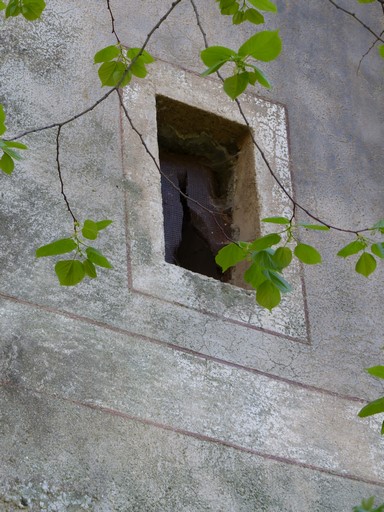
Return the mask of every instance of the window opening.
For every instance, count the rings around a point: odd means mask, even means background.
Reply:
[[[228,238],[246,240],[257,237],[259,230],[259,223],[257,211],[257,199],[253,155],[249,132],[247,128],[239,124],[159,95],[157,99],[157,119],[160,165],[162,173],[161,182],[164,222],[165,261],[204,275],[244,287],[241,270],[228,271],[223,274],[215,262],[215,256],[219,249],[229,242]],[[214,214],[209,213],[205,208],[212,210]],[[195,200],[187,199],[182,193]]]

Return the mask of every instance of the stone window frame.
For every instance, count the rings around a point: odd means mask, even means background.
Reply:
[[[255,292],[246,290],[228,283],[224,283],[165,262],[162,202],[161,188],[159,171],[135,132],[131,129],[122,112],[122,148],[127,208],[127,225],[129,264],[129,283],[132,290],[233,322],[305,343],[309,343],[309,334],[305,293],[300,265],[296,261],[285,273],[295,289],[291,293],[283,296],[281,304],[271,313],[255,304]],[[233,122],[244,125],[236,104],[225,95],[218,80],[203,77],[163,61],[158,61],[153,64],[147,77],[143,80],[136,80],[123,89],[123,101],[135,126],[142,135],[147,147],[158,162],[158,152],[156,96],[162,96],[217,115]],[[289,157],[287,112],[284,106],[261,98],[252,93],[244,93],[241,98],[242,107],[255,137],[263,150],[274,171],[287,190],[292,194],[292,186]],[[290,216],[292,210],[288,199],[271,176],[261,156],[252,144],[256,180],[255,203],[260,218],[282,214]],[[260,222],[261,235],[271,231],[271,225]]]

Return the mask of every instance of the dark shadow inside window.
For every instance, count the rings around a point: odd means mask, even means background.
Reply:
[[[228,271],[224,275],[214,261],[216,253],[232,239],[245,239],[244,235],[258,236],[258,227],[257,203],[253,157],[249,153],[249,132],[247,128],[239,124],[159,95],[157,99],[157,118],[164,224],[165,258],[167,262],[210,277],[242,286],[242,279],[237,283],[237,278]],[[252,196],[253,214],[246,215],[250,208],[242,205],[238,193],[247,190],[246,202]],[[251,171],[245,169],[251,165]]]

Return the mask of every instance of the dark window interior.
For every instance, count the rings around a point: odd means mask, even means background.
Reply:
[[[165,256],[166,261],[216,279],[221,279],[222,275],[215,262],[215,256],[219,249],[227,243],[231,233],[231,210],[219,208],[214,205],[215,191],[215,182],[217,175],[196,156],[164,152],[162,151],[160,156],[161,168],[163,174],[161,179],[164,220]],[[205,208],[212,210],[214,214],[209,213]],[[187,199],[183,194],[188,195]]]
[[[231,281],[230,271],[223,274],[215,262],[215,256],[218,250],[238,235],[238,228],[234,225],[233,212],[235,207],[234,190],[236,182],[236,168],[244,139],[249,133],[245,127],[209,113],[160,96],[157,99],[157,118],[164,224],[165,258],[167,262],[222,281]]]

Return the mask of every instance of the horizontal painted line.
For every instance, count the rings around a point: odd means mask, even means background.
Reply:
[[[81,322],[96,326],[122,335],[135,337],[141,340],[166,347],[179,352],[186,353],[198,358],[210,361],[233,368],[263,376],[273,380],[281,382],[310,391],[352,402],[357,402],[363,404],[367,403],[367,400],[362,398],[348,395],[311,385],[299,382],[283,377],[268,373],[264,371],[202,353],[197,351],[180,346],[174,343],[167,342],[153,338],[119,327],[108,324],[97,320],[47,306],[34,303],[30,301],[5,294],[0,292],[0,297],[15,303],[38,309],[43,311]]]
[[[133,286],[129,289],[134,292],[141,295],[164,302],[188,309],[223,321],[244,327],[248,329],[259,331],[264,333],[306,345],[310,345],[309,337],[306,339],[283,334],[279,332],[275,331],[252,324],[247,323],[240,320],[236,320],[219,314],[211,312],[202,308],[197,308],[192,306],[188,306],[180,302],[174,301],[169,300],[161,298],[155,295],[141,290]],[[308,333],[309,331],[308,322],[306,320],[306,329]]]
[[[131,415],[117,410],[86,402],[71,399],[55,394],[52,395],[46,392],[29,388],[4,381],[0,381],[0,385],[4,387],[11,387],[15,389],[20,389],[27,392],[45,396],[49,398],[64,401],[80,407],[88,408],[98,412],[122,418],[123,420],[136,422],[145,425],[193,438],[200,441],[212,443],[275,462],[289,465],[336,477],[359,482],[380,487],[384,487],[384,481],[365,479],[349,473],[345,473],[327,469],[295,460],[270,454],[242,446],[234,443],[184,429]]]

